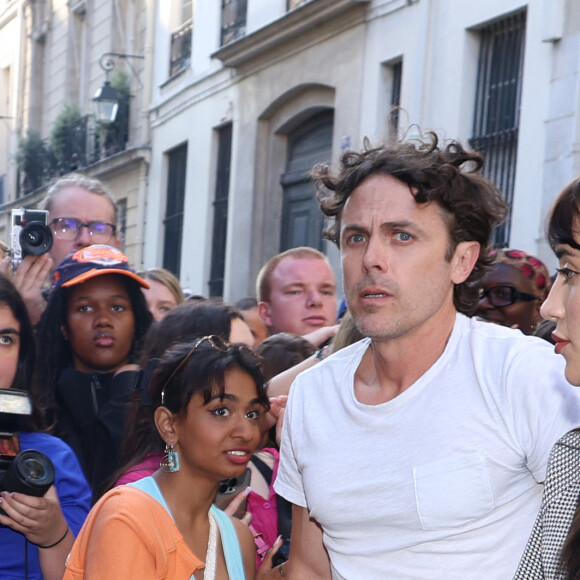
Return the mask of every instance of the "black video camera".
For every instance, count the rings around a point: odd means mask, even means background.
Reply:
[[[11,210],[11,253],[13,265],[15,269],[26,255],[30,255],[39,256],[46,253],[51,249],[53,241],[53,236],[51,231],[47,224],[48,220],[48,211],[44,210],[29,210],[21,208]]]
[[[0,389],[0,491],[17,492],[37,497],[42,497],[54,482],[55,476],[54,466],[48,457],[42,452],[30,449],[21,452],[18,433],[32,413],[32,405],[26,392],[13,389]],[[0,513],[5,515],[1,508]]]

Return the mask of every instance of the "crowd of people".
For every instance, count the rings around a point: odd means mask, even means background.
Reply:
[[[517,248],[492,248],[493,229],[507,214],[501,192],[480,173],[483,157],[456,142],[440,143],[434,133],[423,138],[343,154],[338,170],[323,164],[313,170],[321,209],[326,218],[324,234],[340,251],[344,300],[338,304],[336,276],[326,256],[314,248],[292,248],[274,256],[263,265],[256,279],[256,294],[234,303],[185,294],[174,274],[159,267],[136,272],[122,252],[115,199],[100,181],[76,174],[55,181],[43,202],[54,243],[47,254],[25,256],[16,269],[8,255],[0,266],[0,578],[49,579],[171,578],[424,579],[497,578],[579,580],[580,572],[580,393],[572,387],[580,381],[580,177],[560,193],[549,216],[548,239],[560,263],[554,277],[539,258]]]

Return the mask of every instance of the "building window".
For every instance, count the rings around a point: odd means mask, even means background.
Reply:
[[[117,214],[118,218],[117,221],[118,229],[117,234],[121,242],[121,247],[123,251],[125,251],[126,245],[127,214],[127,198],[122,198],[117,201]]]
[[[313,1],[311,0],[287,0],[287,10],[289,11],[297,8],[307,3]]]
[[[521,12],[480,29],[481,41],[477,80],[473,135],[469,142],[471,146],[483,154],[485,158],[484,173],[502,192],[510,210],[512,205],[516,167],[525,36],[526,12]],[[499,247],[509,246],[511,216],[507,217],[506,223],[497,228],[494,235],[494,244]]]
[[[184,0],[180,3],[179,14],[179,23],[176,29],[172,32],[171,37],[170,76],[173,76],[183,70],[190,66],[193,34],[193,19],[194,3],[190,0]]]
[[[245,35],[246,29],[247,7],[247,0],[222,0],[222,15],[221,44],[222,46],[239,38]]]
[[[214,207],[212,251],[210,279],[208,283],[210,297],[223,296],[226,252],[228,212],[231,155],[232,145],[232,125],[228,124],[218,130],[218,150]]]
[[[390,73],[390,108],[388,118],[388,127],[390,136],[396,138],[398,134],[400,116],[401,94],[402,72],[403,65],[401,59],[389,65]]]
[[[187,144],[178,147],[167,154],[168,166],[167,198],[164,224],[165,228],[164,242],[163,267],[169,270],[179,278],[180,272],[183,220],[187,159]]]

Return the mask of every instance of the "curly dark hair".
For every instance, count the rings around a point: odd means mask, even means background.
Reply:
[[[326,218],[325,237],[340,246],[341,215],[346,202],[354,190],[367,178],[376,174],[389,175],[408,185],[417,203],[434,202],[441,207],[449,229],[450,242],[446,258],[450,260],[458,244],[464,241],[477,241],[480,245],[479,257],[468,279],[454,288],[454,303],[457,311],[470,315],[475,311],[478,299],[478,284],[493,262],[489,254],[491,250],[491,235],[495,224],[504,220],[507,213],[507,206],[500,191],[487,179],[478,173],[483,168],[483,157],[475,151],[468,151],[457,141],[448,142],[443,149],[438,146],[438,136],[430,131],[423,139],[410,140],[374,148],[366,140],[363,152],[348,151],[343,154],[338,175],[332,175],[330,165],[322,164],[316,166],[312,172],[318,191],[317,196],[322,211]]]

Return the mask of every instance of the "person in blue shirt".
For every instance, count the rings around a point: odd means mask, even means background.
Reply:
[[[41,498],[9,490],[0,492],[0,542],[2,556],[0,560],[0,577],[4,580],[27,579],[61,579],[64,573],[66,558],[90,508],[91,492],[80,465],[72,449],[61,440],[49,434],[50,428],[45,423],[39,388],[40,384],[34,382],[33,376],[36,354],[34,335],[25,305],[20,295],[8,279],[0,274],[0,389],[15,389],[27,391],[32,405],[32,413],[25,427],[17,435],[21,452],[30,449],[42,452],[51,460],[55,470],[55,482]],[[0,415],[0,432],[2,429],[2,415]]]

